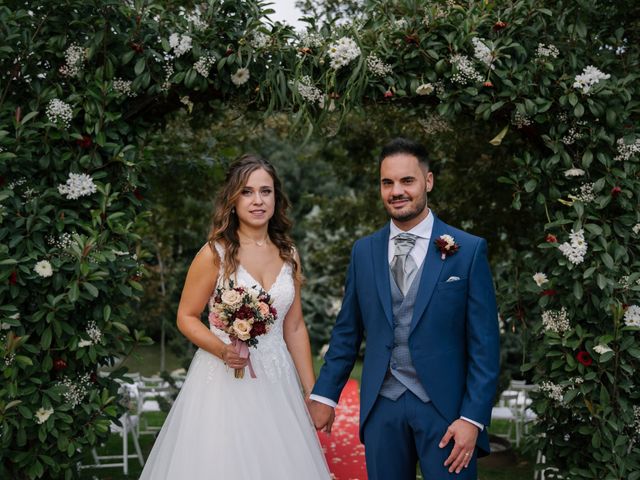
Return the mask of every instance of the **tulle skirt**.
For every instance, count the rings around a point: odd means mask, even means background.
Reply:
[[[282,341],[282,351],[268,362],[252,352],[252,361],[258,378],[252,379],[247,368],[243,379],[235,379],[233,370],[228,368],[216,357],[203,350],[198,350],[192,362],[187,377],[154,445],[140,478],[151,480],[261,480],[310,480],[331,478],[315,429],[305,405],[291,357]]]

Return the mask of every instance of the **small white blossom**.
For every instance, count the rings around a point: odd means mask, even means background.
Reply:
[[[88,324],[86,331],[87,335],[89,336],[91,340],[94,344],[98,344],[101,341],[102,337],[102,332],[94,321],[90,321]]]
[[[58,383],[63,389],[63,396],[65,401],[73,408],[80,404],[87,394],[89,389],[90,381],[89,374],[84,374],[75,381],[66,376]]]
[[[547,310],[543,311],[542,316],[542,322],[545,329],[544,330],[562,334],[561,333],[565,332],[570,329],[570,324],[568,318],[566,309],[563,307],[559,310]]]
[[[640,327],[640,306],[636,305],[630,305],[626,310],[624,316],[624,321],[626,326],[631,327]]]
[[[487,66],[493,69],[496,67],[492,64],[494,60],[494,55],[490,48],[485,44],[486,40],[477,37],[473,37],[472,41],[474,48],[474,57],[478,60],[483,63]]]
[[[614,351],[611,348],[604,344],[600,344],[595,346],[594,345],[593,349],[595,352],[601,355],[605,354],[606,353]]]
[[[403,29],[407,28],[408,24],[408,23],[406,19],[402,18],[394,21],[394,24],[397,29]]]
[[[250,41],[251,46],[255,49],[261,49],[265,48],[268,44],[269,40],[269,36],[259,31],[255,31],[252,35]]]
[[[83,339],[78,343],[78,348],[82,348],[87,347],[93,345],[93,343],[91,340],[87,340]]]
[[[314,47],[321,47],[323,43],[323,36],[315,32],[307,31],[300,36],[300,43],[301,47],[311,48]]]
[[[633,427],[636,438],[640,438],[640,406],[636,405],[633,406],[634,416],[634,422]]]
[[[606,80],[610,78],[610,74],[606,74],[601,71],[593,66],[590,65],[584,68],[583,72],[575,77],[575,81],[572,87],[579,90],[584,94],[589,94],[592,87],[598,83],[602,80]]]
[[[205,30],[208,25],[207,22],[202,19],[200,10],[197,7],[193,12],[185,14],[185,17],[188,22],[192,24],[195,29],[201,31]]]
[[[246,68],[238,68],[236,72],[231,75],[231,80],[234,85],[239,86],[243,85],[248,81],[250,77],[250,71]]]
[[[566,170],[564,173],[565,177],[569,178],[572,177],[577,177],[585,175],[585,171],[579,168],[573,168]]]
[[[456,54],[451,57],[450,61],[456,70],[452,77],[452,81],[461,85],[465,85],[471,82],[481,82],[483,78],[466,55]]]
[[[432,135],[447,132],[452,130],[450,125],[447,120],[442,117],[438,115],[432,115],[428,117],[423,119],[423,118],[418,119],[418,123],[422,126],[424,132],[428,135]]]
[[[66,128],[69,128],[71,121],[73,117],[73,111],[71,106],[61,100],[56,98],[49,101],[48,105],[46,109],[46,114],[50,122],[57,124],[60,124]]]
[[[640,234],[640,223],[637,224],[632,227],[632,229],[633,233],[637,235]]]
[[[384,62],[374,54],[372,54],[367,57],[367,65],[370,71],[375,75],[379,77],[383,77],[393,72],[392,67]]]
[[[59,183],[58,188],[59,193],[69,199],[75,200],[83,196],[91,195],[97,191],[97,188],[91,176],[87,174],[80,174],[70,173],[65,185]]]
[[[428,95],[432,93],[435,89],[435,87],[430,83],[420,84],[416,89],[416,94],[422,96]]]
[[[539,43],[537,48],[536,55],[538,58],[545,57],[557,58],[559,55],[559,50],[555,46],[551,44],[547,45]]]
[[[82,69],[85,58],[85,50],[77,45],[73,44],[65,50],[65,64],[59,70],[63,76],[72,77],[77,77]]]
[[[546,393],[548,397],[557,402],[562,402],[563,396],[563,391],[564,387],[561,385],[555,384],[551,382],[545,381],[540,384],[540,390]]]
[[[559,250],[568,258],[571,263],[577,265],[583,262],[588,248],[588,246],[584,238],[584,230],[581,229],[576,232],[572,229],[570,236],[570,243],[566,242],[558,246]]]
[[[315,103],[319,103],[321,107],[324,107],[324,96],[322,91],[313,85],[311,78],[309,76],[305,75],[296,82],[293,85],[304,100],[312,104]]]
[[[342,37],[335,43],[331,45],[328,51],[328,55],[331,59],[330,65],[335,71],[347,65],[361,54],[360,48],[353,39],[346,37]]]
[[[177,33],[173,33],[169,38],[169,45],[173,50],[176,57],[180,57],[192,49],[192,38],[187,35],[181,35]]]
[[[39,276],[44,278],[51,277],[53,273],[52,265],[49,261],[45,260],[40,260],[42,261],[37,262],[34,268],[34,270]]]
[[[161,86],[161,91],[167,92],[170,88],[171,84],[170,80],[174,73],[174,68],[172,64],[166,63],[163,68],[165,72],[165,76],[164,81]]]
[[[617,145],[618,151],[616,156],[613,160],[620,161],[627,161],[636,156],[640,154],[640,138],[636,139],[634,143],[626,144],[624,138],[619,138],[617,141]]]
[[[201,57],[194,63],[193,68],[203,77],[207,78],[212,67],[216,63],[216,58],[210,55],[206,55]]]
[[[518,128],[522,128],[522,127],[531,125],[532,122],[530,118],[526,115],[521,113],[517,110],[516,109],[512,123]]]
[[[57,237],[57,239],[51,235],[47,237],[47,241],[49,245],[54,246],[60,249],[69,249],[74,242],[70,233],[64,232]]]
[[[586,183],[580,186],[580,192],[575,197],[575,199],[584,203],[589,203],[595,201],[596,197],[594,191],[594,183]]]
[[[569,145],[574,144],[576,140],[581,138],[584,136],[583,134],[578,132],[575,127],[571,127],[568,133],[561,140],[565,145]]]
[[[131,97],[135,97],[137,93],[132,90],[132,81],[128,80],[124,80],[120,78],[113,79],[113,89],[121,95]]]
[[[35,419],[36,423],[41,424],[42,424],[47,421],[49,417],[53,414],[54,410],[52,408],[46,409],[42,407],[36,411],[35,415]]]
[[[536,272],[532,277],[538,287],[541,287],[543,284],[548,282],[548,278],[546,274],[540,272]]]

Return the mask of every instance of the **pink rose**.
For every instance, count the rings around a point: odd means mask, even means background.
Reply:
[[[264,302],[259,302],[258,307],[258,308],[260,312],[263,317],[267,317],[269,315],[270,311],[269,305]]]
[[[213,312],[212,311],[209,315],[209,320],[210,324],[214,326],[216,328],[222,330],[226,327],[220,318],[217,313]]]

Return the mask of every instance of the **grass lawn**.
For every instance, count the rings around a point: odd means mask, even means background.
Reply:
[[[499,465],[488,465],[487,461],[495,460],[490,456],[486,461],[481,459],[479,463],[479,480],[531,480],[533,476],[533,462],[528,458],[516,453],[510,461]],[[140,347],[125,363],[131,372],[140,372],[144,375],[151,375],[158,372],[160,363],[159,346],[155,345],[147,347]],[[86,480],[98,479],[103,480],[113,480],[138,479],[142,469],[135,458],[129,460],[129,476],[124,476],[122,468],[98,469],[87,469],[82,471],[81,479]],[[122,440],[120,436],[112,435],[106,445],[98,450],[99,454],[118,454],[122,449]],[[154,435],[142,435],[139,440],[144,458],[147,458],[154,442]],[[145,415],[145,420],[152,425],[161,425],[167,413],[151,413]],[[166,369],[170,371],[180,366],[177,358],[168,352],[166,360]],[[505,422],[498,422],[490,427],[490,432],[500,434],[506,431],[507,426]],[[362,364],[358,363],[352,373],[352,377],[359,381],[361,374]],[[314,365],[317,372],[322,362],[314,358]],[[90,455],[88,455],[85,464],[93,463]],[[133,451],[133,446],[130,440],[129,445],[129,452]]]

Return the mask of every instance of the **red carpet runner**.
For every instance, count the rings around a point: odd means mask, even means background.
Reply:
[[[337,480],[367,480],[365,461],[364,446],[360,443],[358,431],[359,425],[359,398],[358,385],[355,380],[350,379],[343,390],[336,411],[336,415],[330,436],[323,432],[318,433],[331,472]]]

